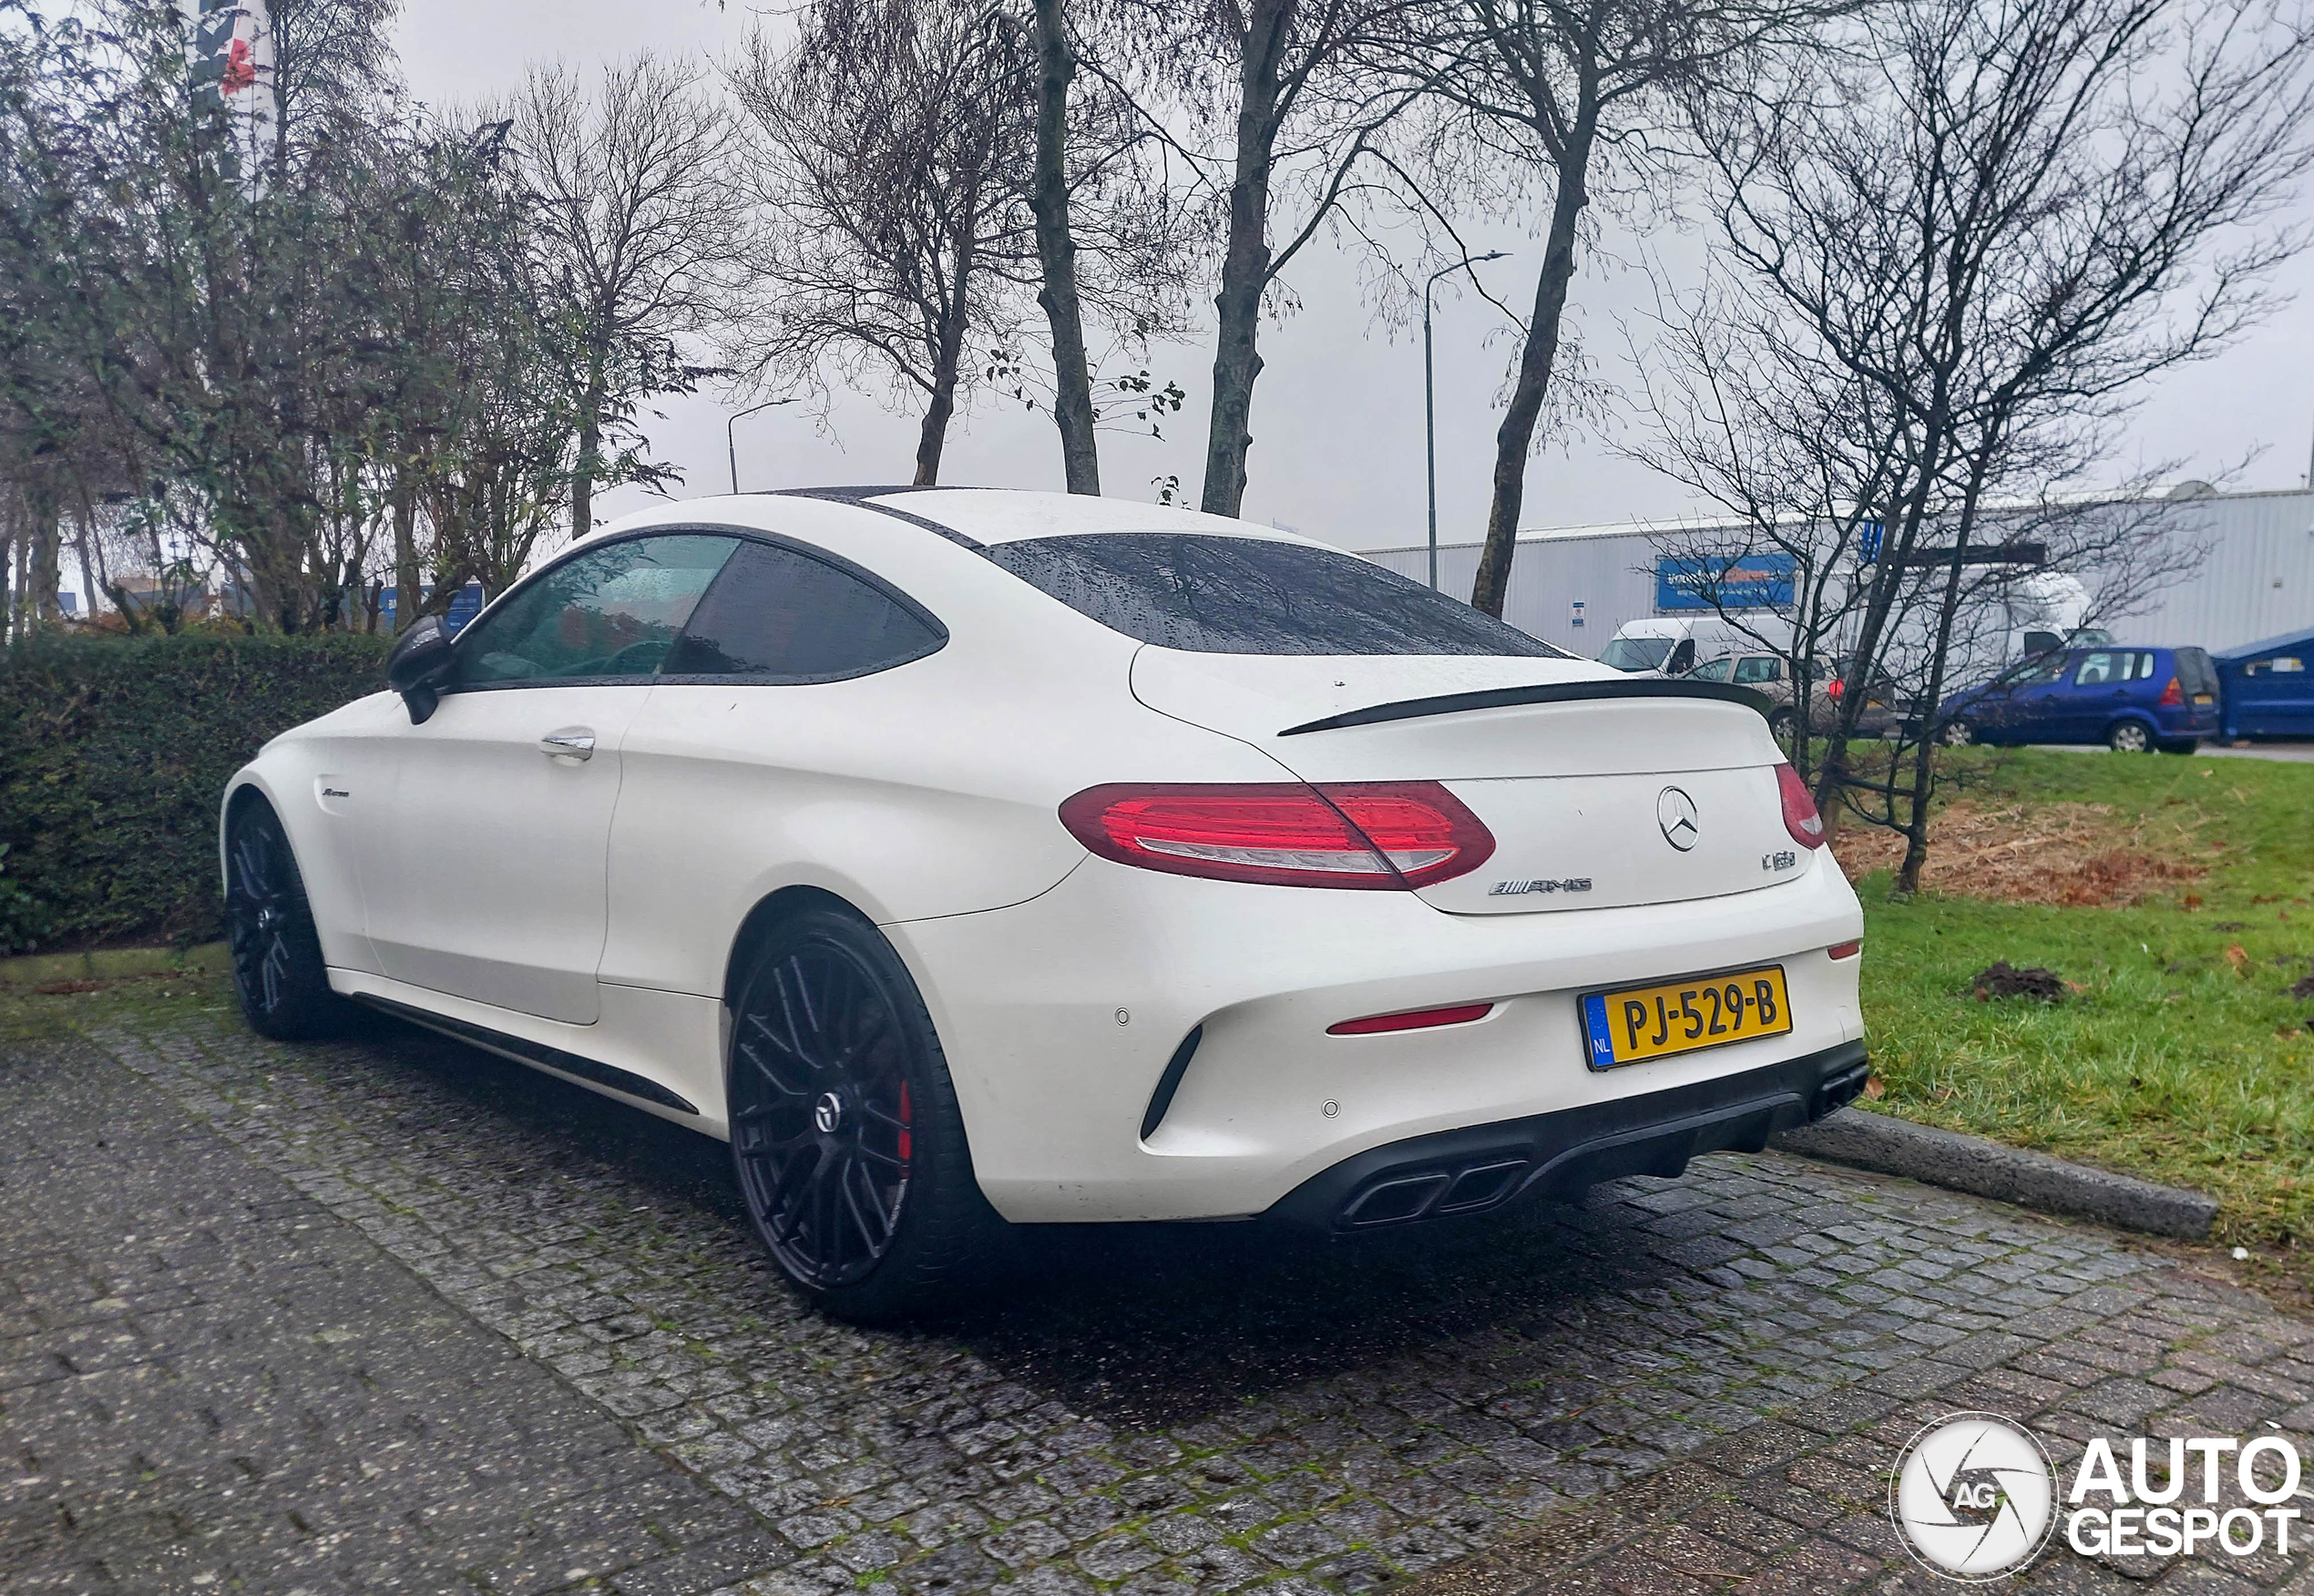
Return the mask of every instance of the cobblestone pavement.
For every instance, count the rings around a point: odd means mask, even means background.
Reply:
[[[776,1570],[730,1583],[761,1596],[883,1584],[895,1591],[1357,1591],[1424,1573],[1440,1590],[1525,1591],[1561,1575],[1629,1591],[1866,1588],[1915,1579],[1877,1515],[1897,1430],[1971,1404],[2063,1427],[2194,1416],[2240,1435],[2271,1420],[2303,1430],[2314,1369],[2300,1354],[2309,1332],[2243,1294],[2095,1232],[1961,1198],[1770,1155],[1702,1160],[1683,1182],[1629,1181],[1520,1217],[1348,1246],[1293,1243],[1235,1226],[1048,1233],[1029,1242],[1025,1277],[973,1316],[936,1332],[865,1334],[801,1312],[745,1236],[722,1147],[482,1054],[400,1029],[328,1048],[280,1049],[189,1009],[123,1023],[99,1037],[107,1056],[396,1260],[448,1301],[624,1424],[636,1439],[746,1510],[780,1551]],[[1648,1564],[1638,1550],[1680,1519],[1718,1539]],[[2275,1585],[2293,1570],[2272,1559],[2225,1571]],[[2042,1572],[2072,1580],[2098,1571],[2068,1553]]]
[[[538,1591],[568,1586],[607,1568],[634,1594],[691,1591],[782,1564],[792,1554],[745,1509],[634,1444],[617,1421],[445,1302],[358,1231],[209,1132],[110,1060],[77,1046],[0,1061],[0,1591],[67,1593],[228,1591],[333,1592]]]

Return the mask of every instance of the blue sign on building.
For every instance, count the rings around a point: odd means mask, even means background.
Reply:
[[[1797,561],[1791,554],[1773,553],[1729,557],[1660,557],[1657,563],[1655,608],[1660,611],[1782,608],[1793,604]]]
[[[453,635],[477,613],[482,605],[483,595],[480,583],[470,581],[454,597],[445,619],[445,629]],[[398,606],[398,591],[393,584],[385,584],[380,594],[381,628],[389,632],[394,631]],[[431,598],[433,590],[430,585],[422,590],[424,598]]]

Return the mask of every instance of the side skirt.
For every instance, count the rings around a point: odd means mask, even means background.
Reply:
[[[683,1097],[640,1075],[566,1050],[431,1012],[371,993],[348,993],[350,998],[384,1013],[553,1074],[564,1076],[680,1113],[695,1116],[701,1111]]]

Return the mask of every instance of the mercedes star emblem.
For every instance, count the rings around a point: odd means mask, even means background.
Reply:
[[[1664,789],[1659,794],[1657,807],[1659,825],[1665,839],[1674,849],[1684,852],[1694,848],[1699,835],[1696,804],[1689,794],[1678,787],[1671,786]]]

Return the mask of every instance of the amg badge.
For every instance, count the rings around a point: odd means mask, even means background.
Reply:
[[[1521,881],[1503,881],[1494,884],[1489,890],[1488,895],[1520,895],[1557,892],[1587,893],[1592,889],[1591,877]]]

